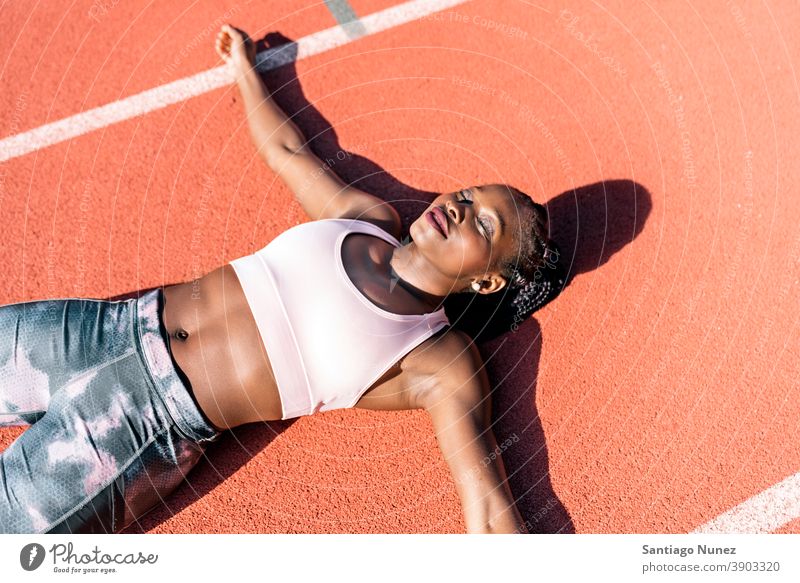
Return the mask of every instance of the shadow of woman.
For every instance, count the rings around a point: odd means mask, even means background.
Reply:
[[[515,331],[480,345],[493,387],[493,416],[499,444],[509,437],[518,436],[503,454],[511,489],[530,532],[576,532],[571,517],[555,492],[550,477],[545,433],[536,408],[535,393],[541,347],[541,328],[533,317]],[[340,148],[334,128],[304,96],[296,72],[297,44],[279,33],[271,33],[255,44],[260,52],[268,48],[266,68],[275,67],[262,77],[273,99],[303,132],[315,153],[347,183],[378,196],[396,207],[403,221],[403,236],[407,236],[409,226],[440,193],[418,190],[400,182],[372,161]],[[595,184],[563,193],[546,203],[554,231],[549,234],[557,243],[567,264],[568,283],[574,275],[599,267],[640,232],[651,209],[651,196],[642,186],[627,180],[614,180]],[[166,502],[125,532],[146,532],[214,488],[265,447],[293,421],[289,420],[238,427],[207,449],[208,464],[199,464]]]
[[[509,478],[509,485],[530,533],[575,533],[575,527],[567,510],[556,494],[551,481],[545,432],[536,406],[536,389],[542,345],[542,328],[536,318],[530,318],[517,329],[479,346],[492,384],[493,426]],[[568,271],[567,286],[575,275],[595,269],[606,262],[641,232],[652,208],[651,195],[643,186],[629,180],[614,180],[597,183],[566,192],[550,200],[547,205],[553,232],[549,233],[559,246]]]

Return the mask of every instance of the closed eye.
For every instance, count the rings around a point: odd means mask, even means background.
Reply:
[[[491,221],[483,219],[479,217],[476,221],[481,225],[484,236],[487,240],[491,241],[493,232],[491,226]],[[472,198],[471,200],[472,193],[467,189],[462,189],[459,193],[463,198],[459,199],[459,202],[467,202],[472,205]]]

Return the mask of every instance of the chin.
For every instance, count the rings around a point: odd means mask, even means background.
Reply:
[[[418,253],[425,257],[429,262],[436,263],[436,257],[442,251],[435,246],[435,242],[431,240],[430,234],[424,231],[427,225],[419,224],[419,219],[410,224],[408,233],[411,241],[414,245]]]
[[[437,233],[432,231],[430,225],[428,225],[423,214],[409,226],[409,236],[417,245],[428,246],[434,245],[434,249],[438,249],[440,244],[444,242]]]
[[[409,235],[412,240],[417,241],[420,237],[420,230],[421,228],[419,224],[420,220],[424,217],[422,215],[409,225]]]

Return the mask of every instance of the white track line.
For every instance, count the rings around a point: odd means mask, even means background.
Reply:
[[[234,77],[224,65],[128,97],[0,140],[0,163],[128,119],[145,114],[211,91],[234,82]],[[257,56],[257,67],[259,71],[264,71],[353,42],[341,26],[335,26],[309,35],[294,42],[264,51]],[[366,16],[360,20],[369,36],[456,5],[462,4],[468,0],[413,0]]]
[[[800,471],[770,488],[749,499],[711,521],[695,529],[692,533],[767,533],[775,530],[795,519],[800,518]]]

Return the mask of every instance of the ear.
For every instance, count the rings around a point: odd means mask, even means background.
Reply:
[[[474,282],[479,284],[481,288],[475,289],[476,286],[473,285],[473,289],[476,293],[487,294],[494,293],[503,289],[507,285],[507,280],[502,275],[496,274],[491,274],[486,276],[482,281]]]

